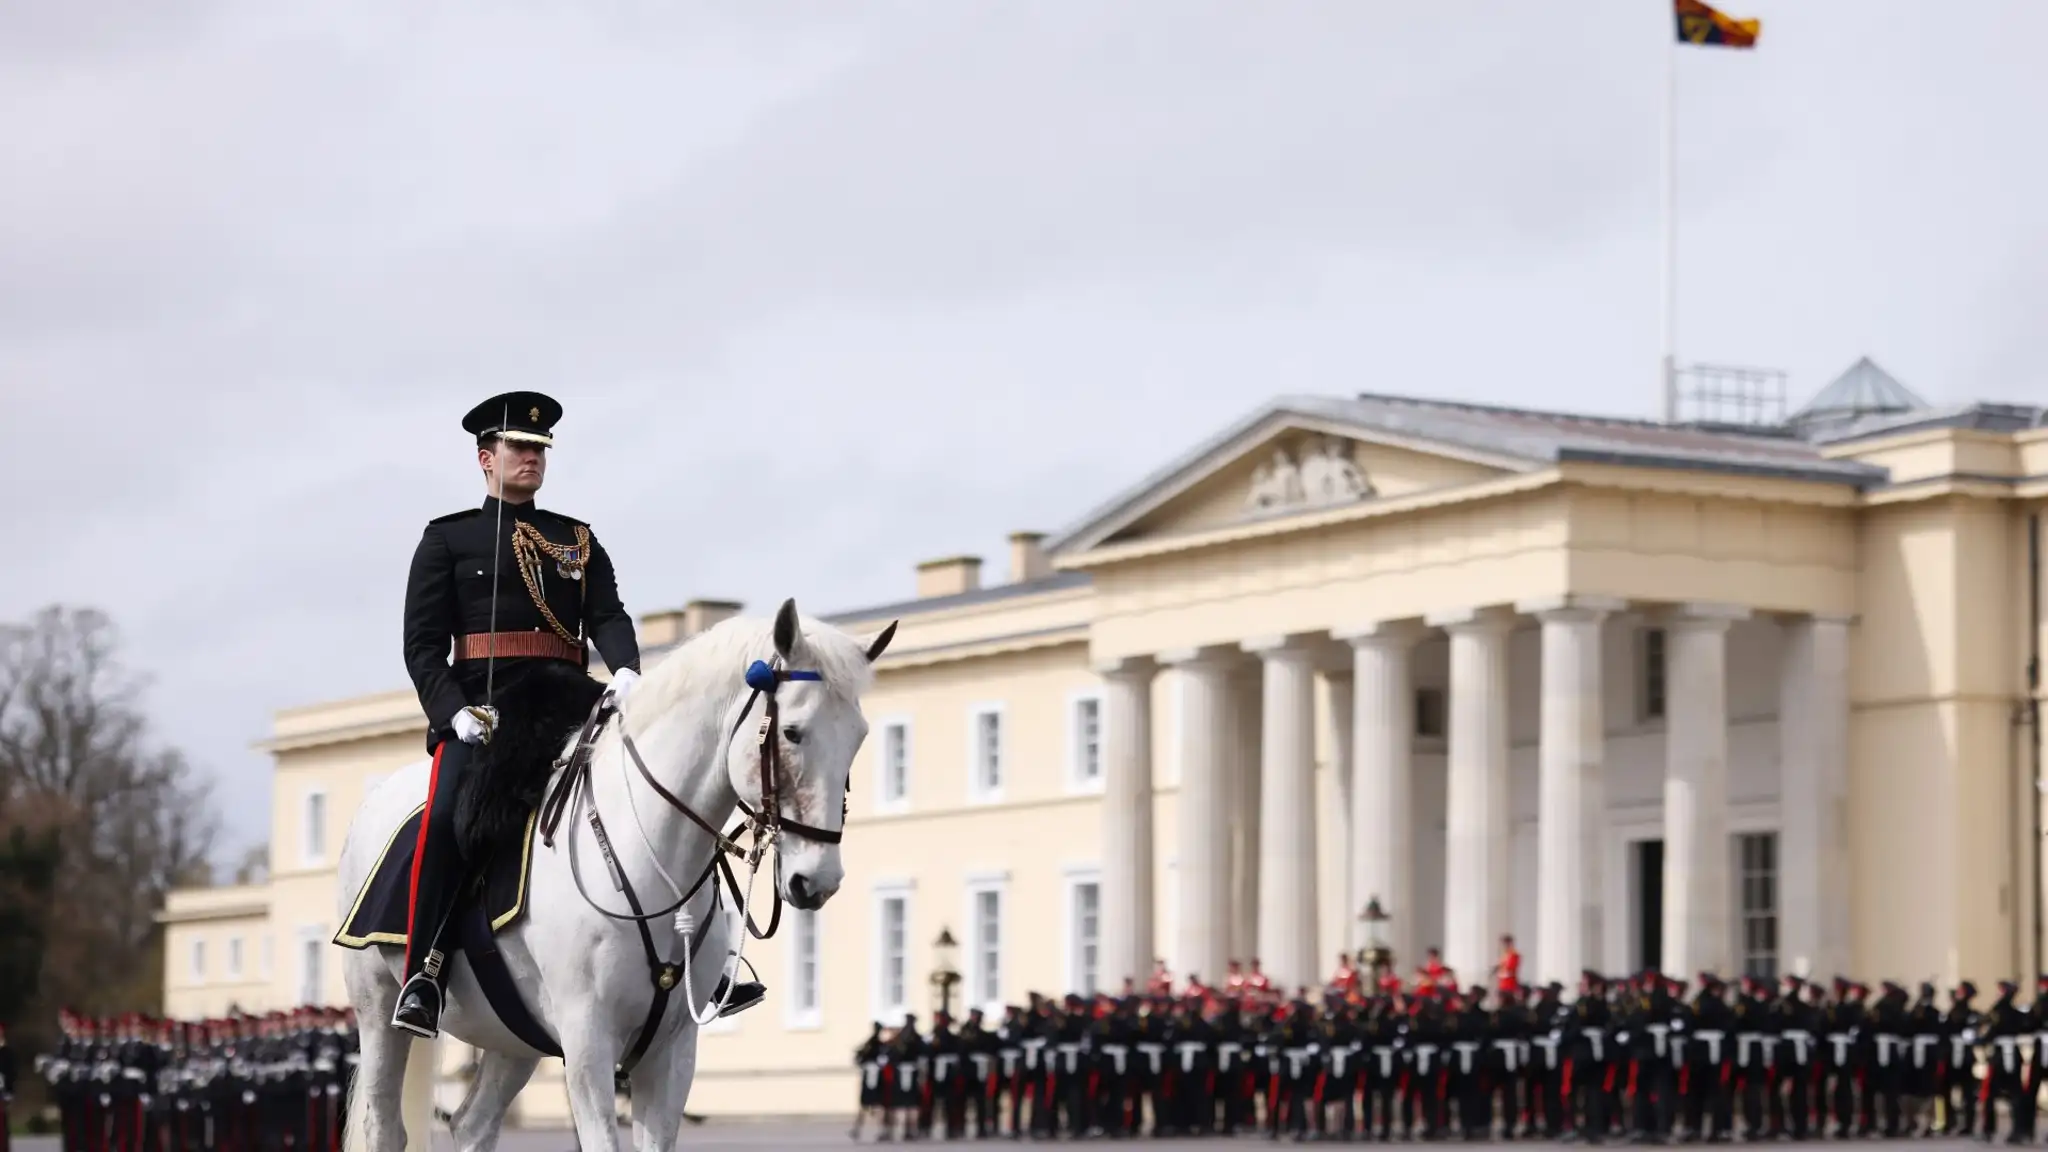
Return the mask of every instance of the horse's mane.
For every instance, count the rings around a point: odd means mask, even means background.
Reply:
[[[633,735],[640,736],[655,719],[694,702],[716,700],[718,705],[705,711],[707,723],[717,721],[725,704],[741,690],[746,669],[754,660],[776,662],[772,618],[734,617],[715,625],[657,659],[645,672],[642,681],[620,706],[621,719]],[[802,637],[791,663],[791,668],[819,671],[826,690],[856,700],[871,687],[875,674],[864,643],[831,625],[815,619],[800,618]]]

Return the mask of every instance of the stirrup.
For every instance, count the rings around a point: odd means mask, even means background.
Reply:
[[[394,1028],[408,1032],[423,1039],[432,1040],[439,1037],[439,1017],[444,1007],[441,989],[433,976],[423,971],[409,978],[401,988],[390,1024]],[[421,1024],[403,1017],[405,1002],[409,994],[417,989],[423,999],[431,998],[427,1023]]]

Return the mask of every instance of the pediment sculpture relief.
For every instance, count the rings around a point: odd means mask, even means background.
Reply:
[[[1337,436],[1312,437],[1302,450],[1299,465],[1286,447],[1276,448],[1271,459],[1256,467],[1246,501],[1247,510],[1260,511],[1293,507],[1325,507],[1362,500],[1375,494],[1371,485],[1352,458],[1349,443]]]

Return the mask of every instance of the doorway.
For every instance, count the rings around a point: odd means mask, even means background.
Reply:
[[[1635,962],[1634,971],[1662,971],[1661,949],[1663,901],[1662,896],[1664,842],[1661,838],[1633,842],[1632,847],[1632,889],[1634,894]]]

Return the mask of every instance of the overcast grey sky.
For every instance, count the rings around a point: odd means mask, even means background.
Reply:
[[[595,522],[636,613],[707,595],[833,611],[908,595],[918,559],[981,550],[998,574],[1004,532],[1054,528],[1274,393],[1375,391],[1655,415],[1661,83],[1672,18],[1661,0],[1463,0],[658,3],[653,0],[0,3],[0,479],[8,488],[0,619],[55,602],[104,606],[121,622],[162,732],[222,778],[232,849],[267,836],[267,758],[250,750],[278,707],[404,686],[399,623],[404,571],[422,522],[481,496],[459,416],[495,390],[536,386],[568,407],[544,502]],[[2048,398],[2038,347],[2048,306],[2047,5],[2027,0],[1730,0],[1729,12],[1765,21],[1758,52],[1681,50],[1681,357],[1784,368],[1800,399],[1865,352],[1935,401]]]

